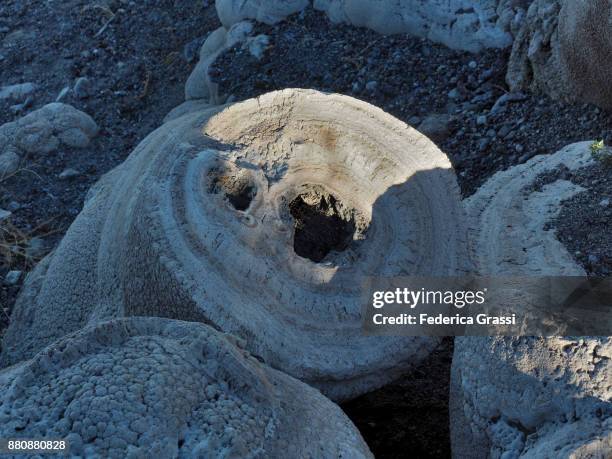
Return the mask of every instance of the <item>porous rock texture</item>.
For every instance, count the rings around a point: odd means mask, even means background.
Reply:
[[[358,26],[365,26],[383,34],[407,33],[441,43],[451,48],[477,52],[485,48],[504,48],[512,45],[512,30],[518,30],[522,20],[528,0],[364,0],[314,0],[315,8],[325,11],[333,22],[346,22]]]
[[[325,12],[333,22],[344,22],[359,26],[367,27],[384,34],[406,33],[430,39],[455,49],[477,52],[484,48],[503,48],[512,45],[512,32],[519,30],[525,11],[530,0],[338,0],[313,0],[314,7]],[[305,0],[294,1],[280,0],[262,2],[258,0],[217,0],[216,4],[220,19],[226,28],[243,19],[254,19],[261,22],[273,23],[307,6],[309,2]]]
[[[612,337],[487,337],[463,337],[456,339],[451,376],[451,434],[453,456],[457,458],[533,458],[548,457],[605,458],[612,452]],[[470,225],[470,240],[478,274],[486,276],[579,276],[585,274],[555,237],[554,230],[545,230],[545,224],[558,213],[561,201],[585,190],[555,175],[561,166],[573,170],[593,164],[588,141],[570,145],[552,156],[537,156],[525,163],[496,174],[472,196],[465,201]]]
[[[122,458],[218,457],[231,458],[311,457],[366,458],[373,457],[356,429],[340,409],[316,390],[261,363],[239,347],[235,338],[218,332],[203,324],[156,318],[129,318],[100,323],[63,338],[45,349],[32,359],[0,372],[0,435],[4,438],[59,438],[68,440],[71,457]]]
[[[569,101],[589,102],[607,109],[612,108],[612,91],[609,84],[611,69],[609,64],[612,60],[612,2],[608,0],[536,0],[530,7],[525,21],[515,40],[508,68],[507,81],[512,90],[524,89],[530,86],[544,91],[554,98]]]
[[[562,95],[568,93],[565,81],[561,81],[557,73],[560,69],[559,54],[558,25],[559,13],[561,6],[561,0],[535,0],[529,7],[524,21],[514,40],[511,54],[508,64],[506,79],[511,91],[515,92],[529,88],[540,89],[558,98]]]
[[[371,275],[459,275],[470,269],[461,206],[455,175],[446,156],[420,133],[379,109],[349,97],[306,90],[282,90],[237,104],[186,115],[167,123],[145,139],[122,165],[107,175],[93,189],[83,209],[52,257],[47,257],[26,280],[6,334],[1,363],[6,366],[30,357],[48,343],[91,322],[118,316],[147,315],[206,322],[245,339],[247,348],[268,364],[317,387],[333,399],[342,400],[378,387],[397,377],[428,355],[439,343],[432,337],[365,337],[361,329],[362,283]]]
[[[13,122],[6,123],[0,127],[0,175],[7,175],[14,172],[18,159],[28,154],[53,152],[63,145],[70,147],[81,148],[87,146],[89,142],[98,132],[98,128],[94,120],[88,115],[67,104],[59,103],[51,103]]]

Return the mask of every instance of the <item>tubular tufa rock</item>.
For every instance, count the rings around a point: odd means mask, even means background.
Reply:
[[[57,438],[67,440],[71,457],[111,458],[192,457],[256,458],[283,457],[305,457],[374,458],[358,432],[340,409],[316,390],[261,363],[239,347],[239,340],[220,333],[203,324],[156,318],[129,318],[100,323],[64,337],[29,360],[0,372],[0,436],[4,438]]]
[[[351,398],[394,380],[428,355],[439,343],[435,337],[364,337],[361,327],[362,283],[370,276],[458,276],[470,270],[462,207],[455,176],[447,157],[423,135],[379,109],[349,97],[292,89],[275,92],[237,104],[195,112],[170,121],[146,138],[122,165],[105,176],[91,191],[84,208],[53,255],[46,258],[28,278],[6,334],[1,363],[5,366],[27,359],[54,340],[100,320],[126,316],[156,316],[203,322],[244,339],[249,350],[268,364],[314,386],[336,401]]]
[[[612,450],[612,391],[611,380],[612,337],[462,337],[456,339],[451,375],[450,417],[453,458],[462,459],[489,457],[528,458],[553,457],[570,457],[579,459],[607,457]],[[464,201],[468,215],[470,243],[478,275],[487,276],[584,276],[585,272],[572,258],[555,236],[554,230],[545,228],[545,224],[557,215],[562,201],[586,190],[554,173],[562,166],[574,171],[594,164],[588,141],[569,145],[551,156],[537,156],[525,163],[496,174],[472,196]],[[535,186],[546,173],[549,177]]]

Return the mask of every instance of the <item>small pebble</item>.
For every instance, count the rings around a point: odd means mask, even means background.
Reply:
[[[81,77],[76,80],[73,90],[77,98],[82,99],[86,98],[92,95],[93,91],[92,83],[87,77]]]
[[[5,279],[5,284],[8,285],[14,285],[18,284],[20,280],[22,275],[22,271],[21,271],[13,270],[15,271],[10,271],[6,274]]]
[[[376,81],[368,81],[366,85],[366,90],[372,92],[376,90],[378,86],[378,82]]]
[[[8,219],[12,214],[11,212],[3,209],[0,209],[0,222],[1,222]]]
[[[9,211],[14,212],[20,209],[22,205],[15,201],[11,201],[8,205],[7,207]]]
[[[58,177],[63,180],[65,180],[73,178],[78,176],[81,174],[76,170],[71,168],[67,168],[60,173]]]
[[[456,99],[460,98],[460,93],[458,89],[456,88],[455,88],[448,93],[448,97],[452,99]]]
[[[70,91],[70,87],[69,86],[65,86],[60,92],[56,98],[56,102],[60,102],[64,100],[66,98]]]
[[[606,198],[599,202],[599,205],[603,207],[608,207],[610,204],[610,199]]]

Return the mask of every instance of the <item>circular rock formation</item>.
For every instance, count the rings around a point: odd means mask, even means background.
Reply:
[[[442,276],[462,274],[469,268],[462,213],[456,181],[448,159],[426,137],[375,107],[348,97],[301,90],[284,90],[234,105],[191,114],[167,123],[144,140],[123,165],[104,177],[93,190],[83,210],[52,257],[45,260],[27,280],[6,335],[2,359],[4,366],[29,357],[53,340],[100,318],[137,315],[160,316],[205,322],[245,339],[249,350],[272,366],[314,385],[334,399],[344,399],[372,389],[394,379],[425,357],[438,343],[437,339],[420,337],[364,337],[361,324],[362,284],[369,276],[419,275]]]
[[[509,337],[464,337],[456,339],[451,378],[451,431],[453,455],[457,458],[506,457],[510,458],[563,457],[589,458],[606,457],[612,452],[612,383],[611,378],[612,337],[559,338]],[[487,276],[579,276],[585,274],[555,237],[554,230],[544,230],[545,223],[555,217],[562,201],[584,190],[563,178],[563,168],[574,170],[593,164],[588,142],[570,145],[552,156],[538,156],[526,163],[496,174],[474,195],[465,201],[470,225],[470,242],[479,275]]]
[[[50,346],[30,360],[0,372],[0,436],[4,438],[34,438],[67,439],[71,456],[120,458],[171,457],[326,457],[369,458],[373,457],[356,429],[339,408],[314,389],[264,365],[236,346],[232,337],[216,332],[206,325],[155,318],[130,318],[101,323],[64,338]]]

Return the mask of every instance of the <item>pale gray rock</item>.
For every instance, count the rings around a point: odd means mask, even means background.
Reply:
[[[10,285],[17,285],[20,280],[22,275],[22,271],[14,270],[12,270],[7,273],[5,277],[5,284]],[[2,212],[0,208],[0,213]],[[1,216],[0,219],[1,221]]]
[[[316,387],[335,400],[343,400],[371,390],[393,380],[422,360],[438,345],[438,339],[423,337],[371,337],[363,335],[361,322],[362,282],[370,275],[455,275],[469,271],[464,222],[455,175],[448,158],[420,133],[377,108],[349,97],[306,90],[284,90],[235,104],[185,115],[169,122],[146,138],[122,165],[108,174],[89,192],[83,209],[52,256],[47,257],[29,276],[17,302],[3,346],[2,365],[10,365],[30,357],[57,338],[105,318],[139,315],[160,316],[205,322],[244,339],[249,350],[270,365]],[[304,253],[298,255],[294,237],[296,222],[291,205],[315,206],[324,199],[331,203],[336,216],[352,228],[341,237],[344,244],[315,261]],[[317,236],[326,240],[339,230]]]
[[[451,396],[450,407],[452,451],[456,459],[491,457],[502,458],[535,458],[544,457],[605,458],[612,453],[612,396],[611,375],[612,337],[462,337],[456,339],[451,378]],[[540,187],[532,186],[539,175],[552,172],[563,166],[575,171],[593,164],[590,148],[590,141],[570,145],[553,155],[537,156],[525,163],[496,174],[465,202],[468,217],[471,252],[479,274],[485,276],[585,276],[584,271],[556,238],[554,229],[545,229],[545,224],[559,214],[561,202],[585,190],[562,178]]]
[[[12,216],[12,212],[5,210],[0,208],[0,222],[4,222],[3,221],[8,219]]]
[[[262,58],[266,50],[270,44],[270,37],[263,34],[261,34],[251,38],[251,37],[247,39],[246,45],[251,55],[258,59]]]
[[[235,24],[228,29],[221,27],[210,34],[200,49],[199,60],[197,64],[187,80],[185,87],[185,96],[186,100],[197,99],[202,99],[211,104],[219,104],[225,102],[225,96],[218,93],[218,85],[212,81],[208,73],[210,65],[213,63],[220,53],[238,43],[242,43],[246,42],[253,29],[253,25],[247,21],[243,21]]]
[[[95,122],[91,117],[69,105],[61,103],[51,103],[15,121],[0,126],[0,156],[10,151],[16,154],[31,153],[49,153],[55,150],[62,144],[74,147],[83,147],[88,145],[90,140],[98,133],[98,128]]]
[[[37,89],[36,85],[32,83],[23,83],[7,86],[5,86],[0,89],[0,100],[4,100],[8,99],[17,102],[22,102]]]
[[[0,438],[60,438],[69,440],[71,456],[104,458],[125,457],[161,458],[180,457],[290,458],[319,457],[373,458],[361,436],[340,408],[324,397],[317,390],[263,364],[239,347],[239,340],[220,333],[203,324],[156,318],[133,318],[101,323],[68,336],[51,345],[29,360],[0,372]]]
[[[418,126],[418,130],[436,143],[440,143],[447,139],[450,134],[450,129],[451,117],[447,114],[433,114],[426,117]]]
[[[575,1],[569,1],[565,0],[559,15],[559,25],[558,34],[560,45],[561,78],[571,83],[570,89],[571,93],[570,99],[583,101],[592,103],[608,109],[612,108],[612,90],[610,86],[610,82],[612,55],[612,5],[609,0]]]
[[[512,44],[513,33],[518,31],[522,23],[529,0],[319,0],[314,0],[313,4],[315,8],[325,12],[334,23],[343,22],[370,28],[384,34],[407,33],[442,43],[451,48],[477,52],[485,48],[505,48]],[[217,0],[216,4],[219,17],[224,27],[228,28],[234,24],[245,19],[250,19],[271,24],[303,9],[309,4],[308,0]]]
[[[76,81],[74,85],[73,91],[77,98],[82,99],[88,98],[92,95],[94,90],[92,81],[86,77],[79,77]]]
[[[530,6],[526,19],[514,43],[506,79],[511,89],[531,88],[544,91],[553,98],[571,102],[578,101],[591,103],[607,109],[612,108],[612,90],[609,83],[612,58],[612,5],[608,0],[578,1],[560,0],[536,0]]]
[[[506,77],[507,82],[511,90],[515,92],[531,87],[542,90],[557,97],[567,92],[566,82],[561,81],[556,73],[560,71],[558,29],[559,12],[563,3],[559,0],[535,0],[529,7],[524,23],[514,40]]]
[[[65,99],[67,98],[71,91],[71,89],[69,86],[65,86],[60,92],[56,98],[55,102],[61,102]]]
[[[441,43],[451,48],[477,52],[485,48],[504,48],[512,45],[512,31],[516,28],[527,2],[512,0],[359,0],[314,0],[314,7],[327,13],[333,22],[344,22],[359,26],[367,27],[384,34],[407,33]]]
[[[302,10],[309,4],[309,0],[216,0],[215,4],[218,16],[224,27],[229,28],[235,24],[246,19],[251,19],[268,24],[273,24],[278,22],[290,15]]]

